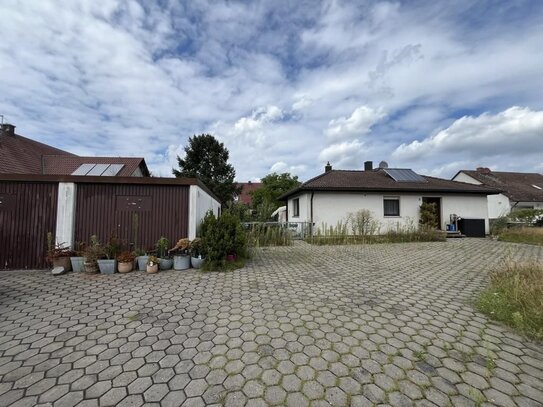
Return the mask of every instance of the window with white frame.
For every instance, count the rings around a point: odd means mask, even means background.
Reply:
[[[383,201],[384,209],[384,216],[387,217],[396,217],[400,216],[400,201],[399,197],[384,197]]]

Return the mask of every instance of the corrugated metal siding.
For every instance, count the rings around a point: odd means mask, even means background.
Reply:
[[[133,224],[134,214],[138,213],[139,221],[138,246],[144,249],[152,247],[161,236],[167,237],[172,243],[183,237],[188,237],[189,186],[181,185],[143,185],[121,184],[77,184],[75,235],[75,242],[88,242],[90,235],[97,235],[101,242],[105,243],[114,234],[127,246],[134,242],[134,228]],[[143,197],[146,204],[138,210],[126,210],[126,203],[120,204],[124,201],[119,197]]]
[[[46,268],[47,233],[51,232],[54,237],[56,226],[56,215],[58,192],[58,183],[4,182],[0,182],[0,196],[3,202],[0,206],[0,269],[33,269]]]

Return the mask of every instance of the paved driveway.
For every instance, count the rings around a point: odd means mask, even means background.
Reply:
[[[77,274],[55,277],[43,272],[0,272],[0,405],[106,406],[111,405],[200,405],[253,406],[276,405],[302,406],[431,405],[473,405],[534,406],[543,404],[543,347],[525,340],[474,311],[469,304],[475,292],[485,285],[485,272],[507,254],[521,260],[535,255],[543,260],[543,248],[469,239],[438,243],[345,247],[313,247],[300,243],[293,247],[260,250],[246,269],[230,273],[167,272],[156,275],[135,272],[128,275],[92,276]]]

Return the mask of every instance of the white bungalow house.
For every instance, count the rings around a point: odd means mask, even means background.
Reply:
[[[283,195],[280,199],[287,202],[287,222],[309,222],[315,231],[324,225],[334,226],[340,221],[344,221],[350,213],[354,213],[361,209],[368,209],[381,226],[381,233],[401,225],[418,224],[420,205],[424,202],[437,203],[440,229],[446,230],[446,226],[450,221],[450,215],[455,214],[464,219],[477,219],[484,222],[485,233],[489,233],[489,223],[487,203],[487,195],[501,192],[493,188],[420,175],[409,169],[378,168],[374,169],[371,161],[366,161],[364,170],[333,170],[329,163],[325,168],[325,172]]]
[[[490,219],[495,219],[507,215],[512,211],[520,209],[543,209],[543,175],[536,173],[502,172],[498,172],[492,171],[488,168],[479,167],[475,170],[460,170],[452,179],[456,181],[478,185],[482,185],[502,190],[502,192],[498,194],[488,196],[488,210]]]

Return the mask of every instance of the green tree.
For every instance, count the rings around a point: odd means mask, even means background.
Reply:
[[[281,173],[283,174],[272,173],[261,179],[262,187],[256,190],[251,192],[253,209],[256,209],[259,220],[267,220],[275,210],[283,204],[278,198],[285,193],[301,184],[297,176],[293,176],[289,173]]]
[[[173,174],[177,177],[197,177],[225,204],[232,200],[234,194],[239,192],[239,188],[234,184],[235,170],[232,165],[228,163],[229,155],[228,149],[214,137],[208,134],[190,136],[188,144],[185,148],[185,158],[177,157],[179,170],[173,169]]]

